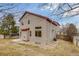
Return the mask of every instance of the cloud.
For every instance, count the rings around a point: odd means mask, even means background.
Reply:
[[[79,7],[77,8],[76,8],[70,11],[64,13],[63,16],[64,17],[68,16],[72,16],[79,15]]]
[[[60,3],[49,3],[47,4],[42,6],[41,10],[48,10],[52,11],[58,8],[59,4]]]

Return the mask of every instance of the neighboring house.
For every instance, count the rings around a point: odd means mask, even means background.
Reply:
[[[73,43],[77,46],[79,47],[79,29],[77,29],[77,33],[74,37],[73,35]]]
[[[20,39],[22,40],[29,41],[37,43],[41,44],[40,43],[46,44],[55,40],[53,39],[56,39],[56,35],[59,29],[59,23],[58,23],[55,21],[53,21],[47,17],[33,13],[26,11],[19,21],[20,21]]]
[[[75,35],[77,36],[73,36],[73,43],[77,46],[79,46],[79,35]]]

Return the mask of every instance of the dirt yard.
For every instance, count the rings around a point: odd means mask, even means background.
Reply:
[[[13,44],[12,39],[1,39],[0,42],[0,55],[3,56],[34,56],[32,55],[37,56],[58,56],[63,55],[61,56],[67,55],[65,56],[73,55],[71,56],[75,55],[79,55],[79,48],[75,46],[71,43],[67,42],[68,41],[59,40],[55,43],[55,47],[54,45],[51,45],[51,49],[50,47],[48,48],[43,49],[45,48],[39,48],[41,47],[27,44],[20,44],[14,43]]]

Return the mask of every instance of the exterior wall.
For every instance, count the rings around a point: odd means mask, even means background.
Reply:
[[[24,37],[25,36],[27,37],[25,37],[27,41],[28,39],[27,38],[28,36],[27,31],[21,31],[21,29],[30,28],[31,34],[32,34],[29,38],[30,41],[34,42],[43,43],[43,44],[53,41],[53,40],[56,36],[56,31],[57,27],[47,21],[43,18],[38,17],[33,15],[27,14],[26,14],[20,22],[23,22],[25,24],[23,25],[20,24],[20,31],[21,33],[20,38],[25,40]],[[36,37],[35,34],[35,27],[39,27],[37,26],[41,26],[42,36],[43,37]],[[28,24],[28,20],[30,20],[30,24]],[[54,30],[53,32],[51,31]]]
[[[47,42],[51,42],[55,40],[53,39],[55,39],[57,34],[59,31],[59,27],[57,26],[52,25],[54,24],[48,23],[47,30],[47,35],[48,37]]]

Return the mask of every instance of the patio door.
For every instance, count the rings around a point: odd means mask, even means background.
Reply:
[[[29,41],[29,31],[25,31],[22,33],[23,37],[23,41]]]

